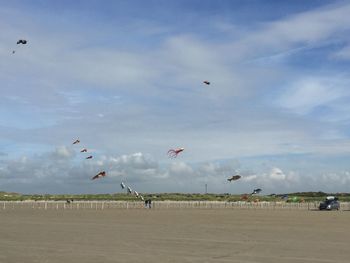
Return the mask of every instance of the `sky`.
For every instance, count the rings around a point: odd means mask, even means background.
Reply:
[[[0,1],[0,190],[24,193],[109,193],[122,192],[119,185],[122,181],[139,192],[157,192],[203,193],[207,184],[208,192],[237,194],[248,193],[257,188],[263,188],[262,194],[304,191],[349,192],[350,180],[350,87],[350,15],[350,3],[346,1],[233,1],[229,0],[143,1],[30,1]],[[169,159],[166,153],[170,148],[186,148],[176,159]],[[92,181],[91,177],[104,169],[107,177]],[[225,179],[236,174],[243,176],[240,180],[230,183]],[[16,45],[17,39],[27,39],[27,45]],[[88,153],[80,153],[81,148],[88,148]],[[71,145],[78,138],[81,144]],[[93,155],[94,159],[86,160],[87,155]],[[203,84],[204,79],[210,81],[210,85]]]

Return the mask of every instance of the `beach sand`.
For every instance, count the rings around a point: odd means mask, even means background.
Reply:
[[[182,209],[157,210],[141,209],[71,210],[6,209],[0,211],[0,262],[9,263],[21,262],[26,263],[68,263],[157,262],[260,262],[273,263],[289,262],[298,263],[313,262],[346,263],[350,262],[350,211],[308,211],[262,210],[198,209]]]

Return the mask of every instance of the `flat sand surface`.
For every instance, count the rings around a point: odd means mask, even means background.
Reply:
[[[0,262],[9,263],[52,263],[65,263],[156,262],[262,262],[266,263],[299,262],[337,262],[350,263],[350,211],[295,211],[273,210],[231,210],[227,209],[203,210],[190,209],[154,210],[141,209],[127,210],[123,209],[97,210],[60,210],[9,209],[0,211]]]

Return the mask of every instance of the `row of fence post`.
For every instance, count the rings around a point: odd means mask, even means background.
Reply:
[[[232,202],[210,201],[156,201],[152,202],[152,209],[269,209],[274,210],[278,209],[291,210],[313,210],[318,208],[319,202],[292,203],[280,202],[259,202],[255,203],[251,202]],[[3,201],[1,206],[2,210],[11,209],[27,208],[48,210],[51,209],[61,210],[59,209],[67,210],[92,209],[96,210],[115,209],[136,209],[145,208],[144,202],[112,201],[79,201],[68,203],[61,201],[39,201],[35,202],[19,201]],[[350,202],[341,202],[341,210],[350,210]]]

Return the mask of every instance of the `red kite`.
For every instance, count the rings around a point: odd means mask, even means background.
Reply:
[[[178,154],[182,152],[183,150],[184,152],[184,148],[179,148],[177,149],[170,149],[167,153],[170,159],[171,158],[176,158]]]
[[[94,176],[91,180],[93,180],[106,176],[106,173],[107,172],[103,171],[99,173]]]
[[[249,199],[249,196],[246,194],[245,194],[241,196],[240,199],[245,201]]]

